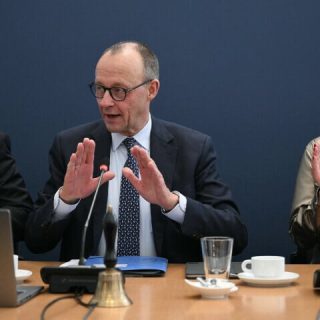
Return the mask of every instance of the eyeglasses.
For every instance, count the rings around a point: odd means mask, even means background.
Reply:
[[[96,98],[101,99],[104,97],[106,91],[108,91],[113,100],[118,101],[124,101],[128,93],[146,84],[151,81],[153,79],[149,79],[138,85],[132,88],[113,87],[109,88],[93,82],[89,84],[89,85],[91,92]]]

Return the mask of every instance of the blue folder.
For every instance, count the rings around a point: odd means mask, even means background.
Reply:
[[[117,261],[116,268],[122,271],[127,275],[136,276],[162,276],[166,273],[167,269],[168,261],[166,258],[159,257],[139,256],[121,256],[117,257]],[[103,256],[89,256],[86,261],[86,265],[89,265],[98,267],[104,265]]]

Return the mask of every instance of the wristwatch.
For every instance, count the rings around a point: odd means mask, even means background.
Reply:
[[[161,208],[161,212],[164,214],[166,214],[171,211],[178,205],[180,205],[181,209],[183,206],[181,202],[180,192],[176,191],[173,191],[171,192],[177,195],[179,199],[177,205],[171,209],[170,210],[166,210],[163,208]]]

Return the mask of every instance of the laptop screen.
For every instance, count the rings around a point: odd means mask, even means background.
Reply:
[[[28,300],[42,290],[43,286],[16,286],[16,279],[14,269],[14,265],[13,256],[14,252],[13,247],[13,240],[11,224],[11,213],[9,209],[0,209],[0,267],[1,265],[0,279],[1,287],[6,288],[5,290],[1,289],[0,292],[0,306],[7,307],[16,306]],[[20,294],[17,294],[19,290]]]

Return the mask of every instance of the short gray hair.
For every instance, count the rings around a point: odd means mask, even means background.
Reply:
[[[115,44],[114,44],[105,50],[103,54],[110,52],[110,54],[115,54],[119,52],[123,49],[128,45],[133,44],[138,53],[140,53],[141,56],[143,61],[144,67],[144,72],[146,80],[153,79],[159,79],[159,62],[157,56],[149,46],[143,43],[136,41],[122,41]]]

